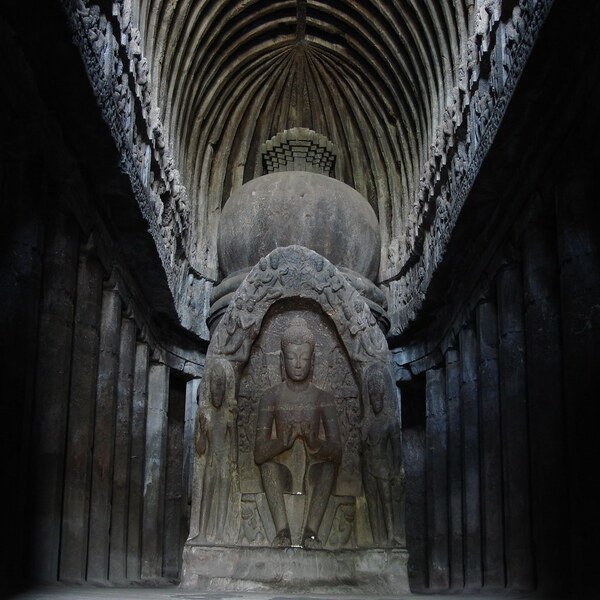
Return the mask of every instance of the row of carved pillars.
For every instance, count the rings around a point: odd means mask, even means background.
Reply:
[[[535,588],[558,594],[569,581],[585,590],[594,575],[590,568],[598,531],[594,494],[594,468],[589,461],[598,454],[598,393],[600,382],[596,348],[600,342],[600,228],[593,183],[588,174],[578,173],[551,189],[456,337],[451,339],[442,361],[403,386],[403,432],[408,483],[407,532],[411,556],[410,571],[412,590]]]
[[[161,353],[142,333],[120,291],[84,240],[76,222],[64,213],[45,219],[28,219],[27,227],[15,228],[11,241],[17,274],[14,292],[16,319],[12,325],[15,357],[10,354],[8,339],[3,340],[3,359],[7,359],[8,388],[16,390],[11,425],[3,424],[4,437],[18,463],[7,469],[15,479],[14,496],[7,521],[14,536],[8,560],[17,571],[26,563],[26,575],[45,581],[95,582],[150,581],[178,577],[183,543],[188,532],[188,483],[187,473],[193,418],[195,380],[188,381],[161,361]]]

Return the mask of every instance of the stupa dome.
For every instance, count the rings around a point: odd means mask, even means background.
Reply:
[[[337,266],[344,267],[362,275],[372,281],[376,279],[379,267],[380,241],[378,221],[372,208],[361,194],[343,182],[319,173],[303,171],[278,171],[251,180],[233,192],[222,211],[218,233],[218,254],[220,267],[224,278],[251,267],[275,248],[296,244],[312,249]]]

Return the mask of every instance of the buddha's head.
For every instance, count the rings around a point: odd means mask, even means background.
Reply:
[[[306,321],[302,319],[295,319],[289,328],[285,330],[281,338],[281,352],[283,365],[285,373],[288,379],[294,382],[302,382],[309,378],[313,366],[315,341],[314,337]]]
[[[225,371],[222,365],[216,363],[211,370],[210,383],[210,399],[213,406],[218,409],[222,406],[225,397],[226,387],[226,376]]]

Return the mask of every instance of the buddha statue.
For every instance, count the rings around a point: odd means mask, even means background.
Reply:
[[[306,453],[306,480],[308,484],[309,502],[302,539],[302,546],[306,549],[317,549],[323,547],[318,532],[334,486],[341,457],[341,444],[337,410],[333,396],[312,383],[315,343],[315,339],[304,319],[297,319],[281,336],[281,355],[283,381],[268,389],[262,397],[259,404],[254,452],[254,459],[260,470],[262,482],[268,505],[275,525],[276,535],[272,542],[273,547],[282,548],[292,546],[289,522],[283,495],[292,491],[292,473],[281,460],[281,456],[293,447],[296,440],[302,440]]]

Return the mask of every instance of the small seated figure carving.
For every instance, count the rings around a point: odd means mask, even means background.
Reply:
[[[317,534],[336,480],[338,466],[341,458],[341,444],[337,412],[333,396],[313,384],[311,380],[314,358],[315,339],[305,320],[298,319],[283,334],[281,340],[281,353],[283,382],[268,389],[260,401],[254,453],[255,462],[259,465],[263,486],[277,533],[272,543],[273,547],[291,547],[291,537],[288,517],[284,501],[284,493],[291,490],[291,473],[285,465],[278,461],[278,457],[291,448],[297,439],[302,439],[307,452],[307,473],[311,493],[301,545],[308,549],[322,548],[322,544]],[[273,422],[276,429],[276,437],[272,439]],[[324,439],[320,436],[321,426],[324,433]]]

